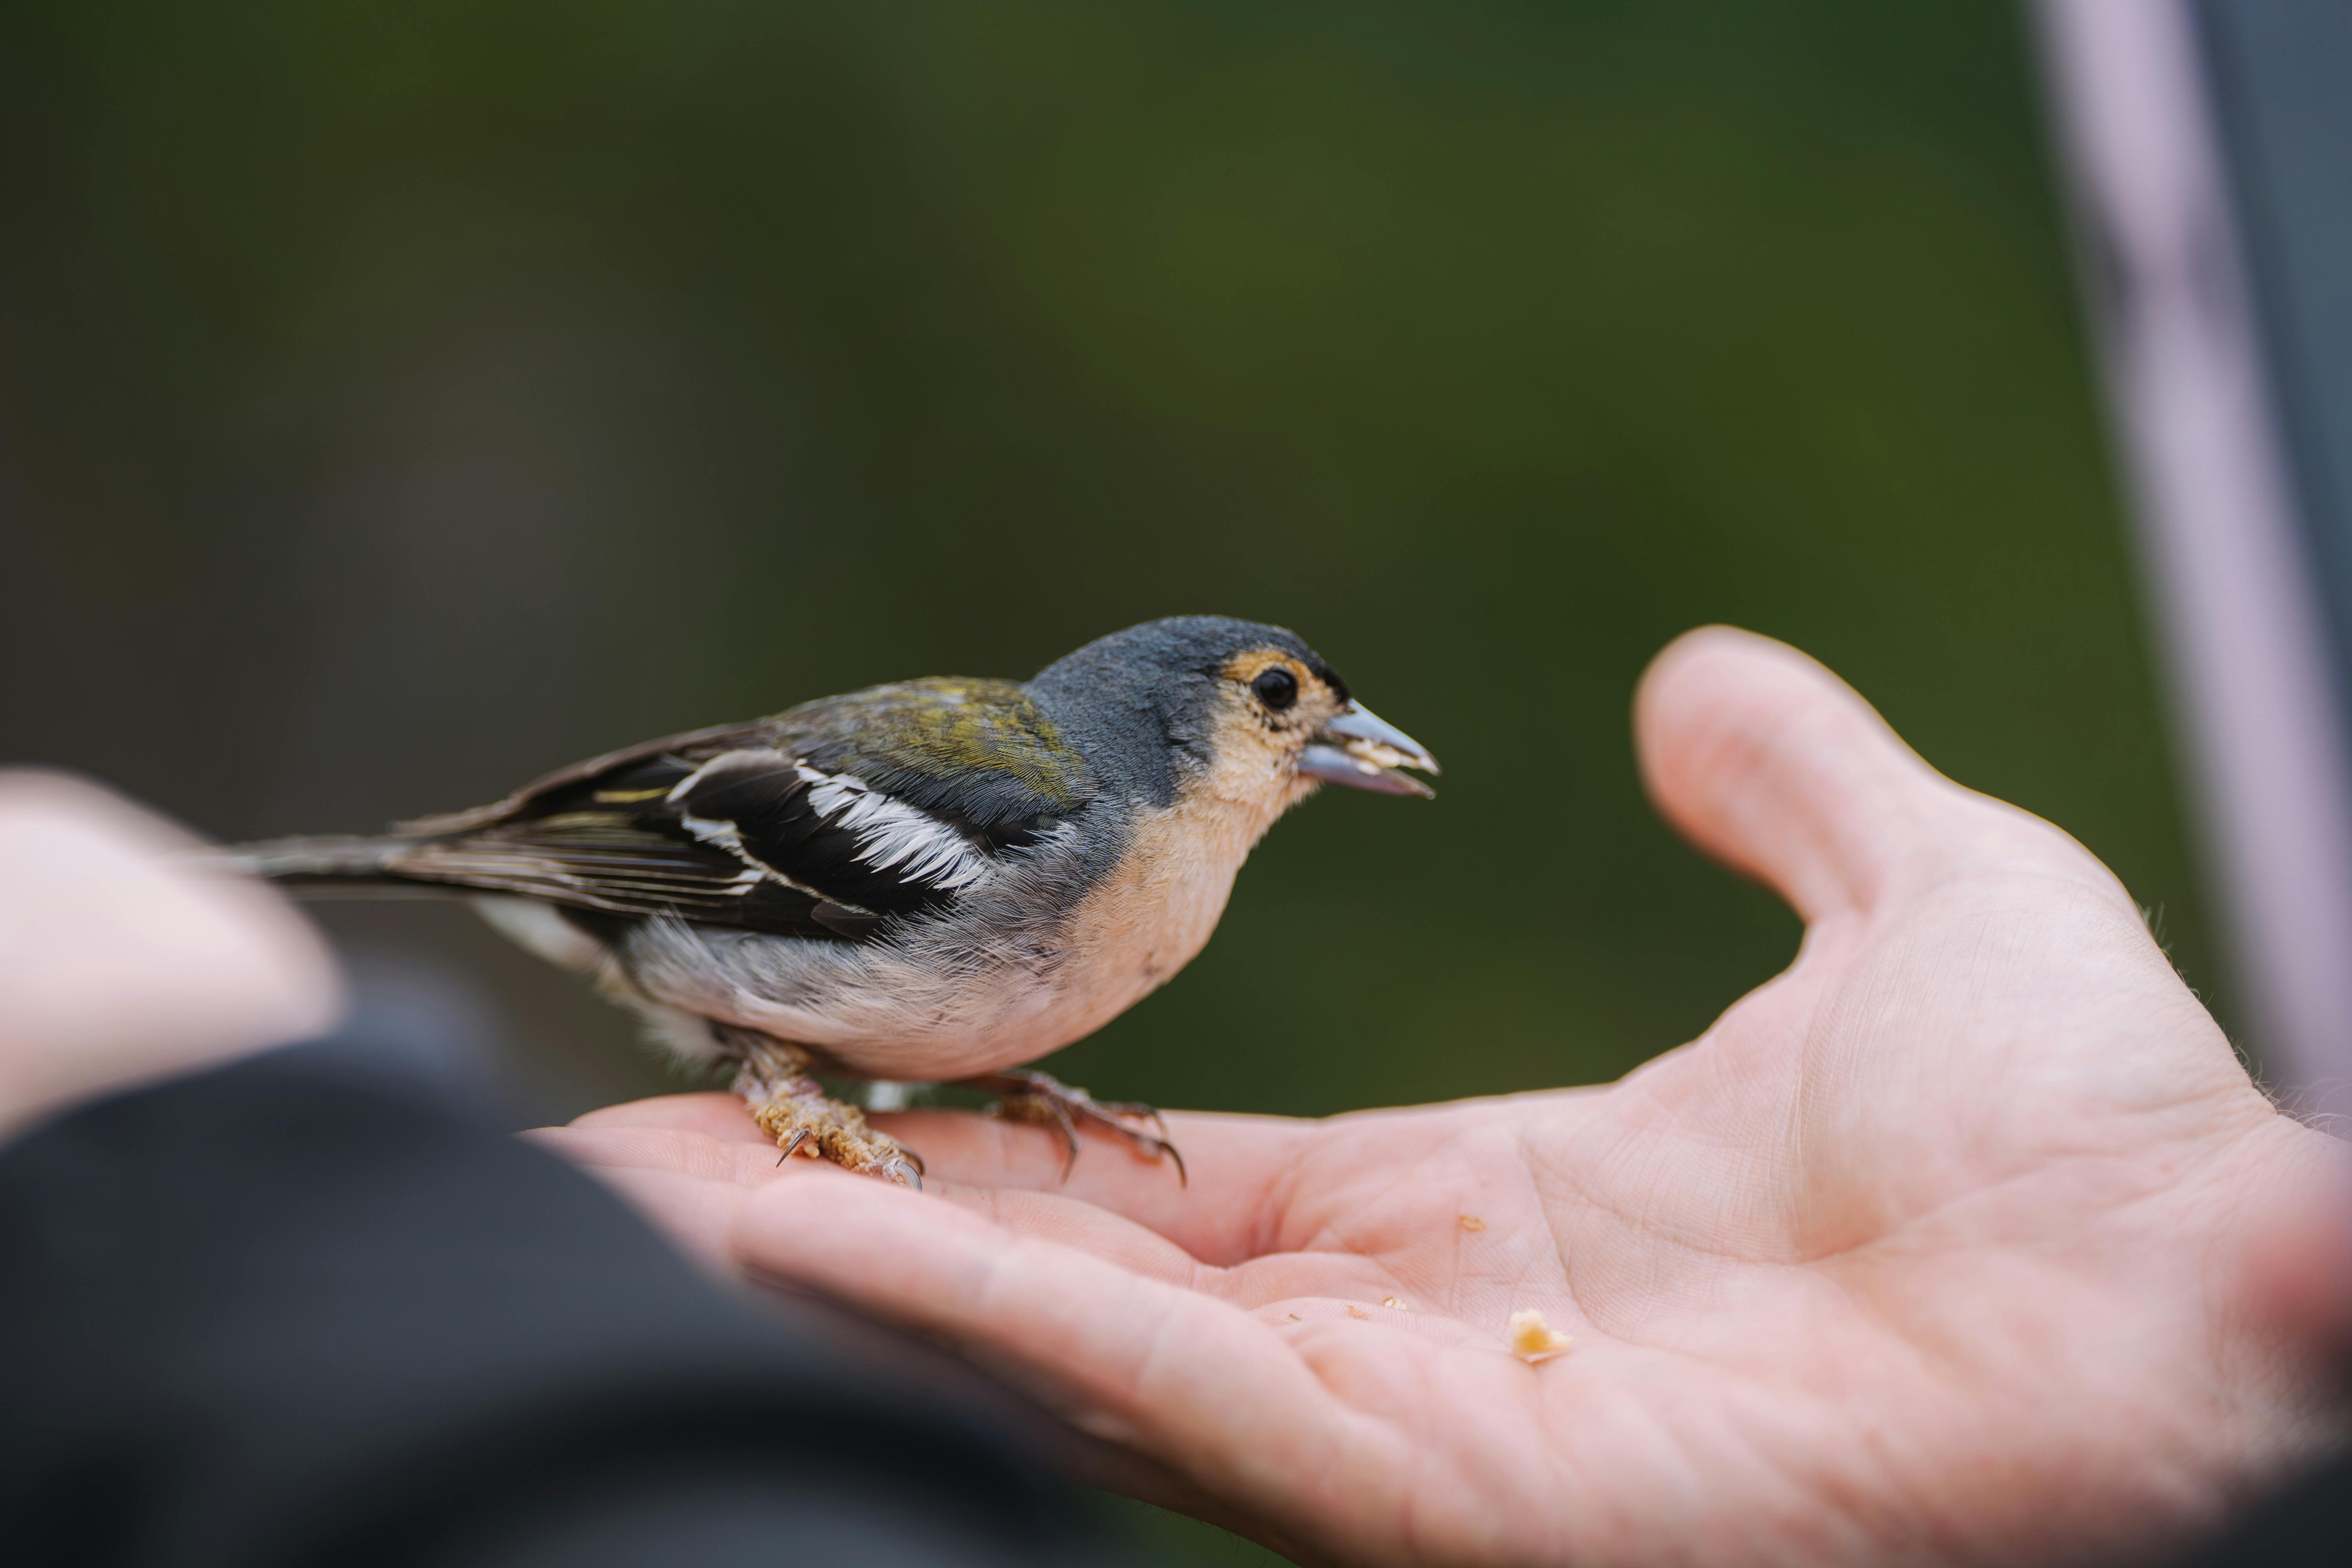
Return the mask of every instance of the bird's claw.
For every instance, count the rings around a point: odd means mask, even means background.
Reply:
[[[797,1152],[825,1159],[849,1171],[874,1174],[900,1185],[920,1190],[923,1166],[919,1155],[868,1124],[863,1111],[827,1096],[816,1079],[790,1066],[774,1061],[772,1051],[743,1068],[735,1087],[751,1109],[755,1121],[780,1147],[779,1167]]]
[[[1061,1134],[1065,1149],[1064,1181],[1072,1173],[1079,1150],[1078,1124],[1082,1121],[1097,1126],[1123,1139],[1141,1155],[1156,1160],[1165,1155],[1176,1167],[1181,1185],[1189,1186],[1189,1174],[1181,1153],[1169,1137],[1165,1119],[1154,1107],[1138,1102],[1098,1101],[1083,1089],[1065,1085],[1048,1075],[1024,1068],[962,1080],[963,1086],[997,1096],[988,1113],[1016,1121],[1053,1125]],[[1157,1126],[1157,1134],[1135,1124],[1145,1120]]]

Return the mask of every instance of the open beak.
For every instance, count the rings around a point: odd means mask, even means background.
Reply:
[[[1341,785],[1375,792],[1432,798],[1435,793],[1429,785],[1397,770],[1405,766],[1433,774],[1439,772],[1438,764],[1423,746],[1352,701],[1323,729],[1303,752],[1297,769],[1302,774]]]

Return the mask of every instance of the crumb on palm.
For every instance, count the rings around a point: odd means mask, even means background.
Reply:
[[[1349,1302],[1345,1308],[1349,1317],[1360,1320],[1369,1320],[1370,1315],[1360,1306]]]
[[[1540,1310],[1530,1309],[1511,1314],[1508,1322],[1511,1352],[1530,1363],[1567,1352],[1573,1342],[1570,1337],[1550,1328]]]
[[[1482,1231],[1486,1228],[1484,1220],[1475,1215],[1465,1214],[1458,1216],[1458,1222],[1464,1230],[1474,1231]]]

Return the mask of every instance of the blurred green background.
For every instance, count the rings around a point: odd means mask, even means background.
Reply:
[[[1628,747],[1628,697],[1645,659],[1685,626],[1727,619],[1792,640],[1839,668],[1944,771],[2069,827],[2152,906],[2192,983],[2213,984],[2017,16],[1990,0],[1591,4],[887,3],[824,6],[745,0],[168,5],[82,0],[9,6],[0,29],[0,722],[8,754],[87,768],[224,837],[351,828],[481,800],[575,754],[924,672],[1024,675],[1097,634],[1164,613],[1213,611],[1290,624],[1447,765],[1438,803],[1326,797],[1282,826],[1249,865],[1218,939],[1169,989],[1052,1065],[1073,1082],[1158,1103],[1301,1113],[1609,1079],[1687,1037],[1790,956],[1798,928],[1774,901],[1690,855],[1644,806]],[[520,1100],[541,1117],[664,1087],[622,1019],[445,907],[375,904],[330,914],[353,952],[439,967],[509,1019]],[[1136,1512],[1179,1560],[1247,1561],[1255,1549]]]

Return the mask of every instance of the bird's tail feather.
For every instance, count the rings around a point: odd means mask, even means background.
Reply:
[[[417,841],[399,837],[313,836],[290,837],[227,846],[215,852],[219,859],[234,868],[287,885],[288,892],[310,897],[447,897],[462,890],[440,886],[394,870],[392,863]]]

